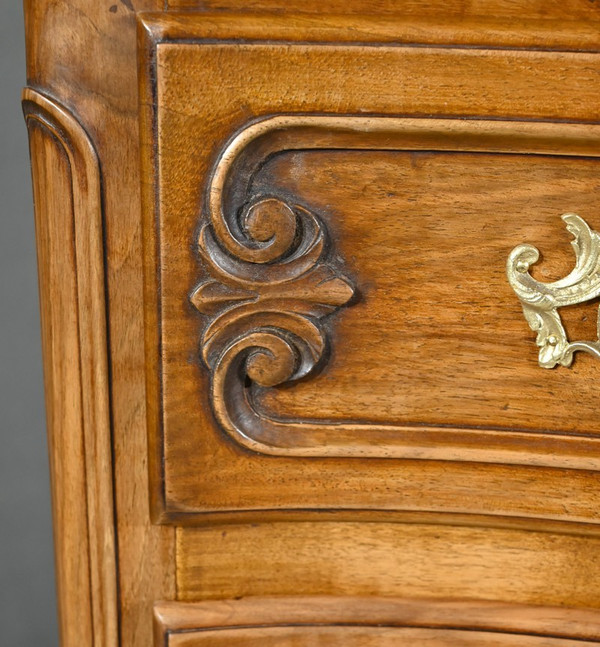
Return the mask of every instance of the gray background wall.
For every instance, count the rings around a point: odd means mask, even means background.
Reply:
[[[15,647],[54,647],[58,645],[56,615],[48,467],[46,448],[33,212],[26,131],[20,107],[20,92],[25,82],[25,56],[22,0],[2,0],[0,11],[0,497],[0,644]]]

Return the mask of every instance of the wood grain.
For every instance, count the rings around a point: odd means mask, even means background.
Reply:
[[[250,4],[242,0],[166,0],[166,4],[169,9],[194,9],[203,11],[240,12],[258,14],[258,20],[261,12],[273,12],[276,19],[278,14],[301,12],[311,14],[319,14],[326,18],[328,14],[359,14],[361,21],[367,16],[385,16],[386,20],[402,18],[406,20],[418,21],[424,17],[428,17],[438,21],[457,19],[463,23],[467,20],[486,21],[491,16],[501,19],[512,19],[517,21],[523,31],[523,22],[529,20],[541,23],[559,20],[572,23],[578,20],[598,21],[600,13],[594,3],[584,0],[568,0],[564,2],[557,0],[523,0],[517,3],[510,0],[463,0],[436,1],[424,3],[419,0],[404,0],[401,4],[394,0],[329,0],[326,4],[304,0],[255,0]]]
[[[572,208],[593,217],[600,212],[594,177],[599,161],[506,155],[411,153],[394,155],[325,153],[281,156],[257,179],[256,190],[279,190],[299,200],[310,195],[310,205],[319,213],[327,213],[341,257],[349,259],[362,299],[336,317],[332,359],[316,378],[284,389],[262,389],[260,396],[261,411],[285,419],[398,421],[417,423],[416,435],[427,425],[467,425],[497,429],[506,447],[514,429],[598,434],[593,376],[597,366],[592,358],[579,357],[572,371],[539,371],[535,339],[521,315],[519,302],[511,296],[503,268],[512,242],[534,242],[543,250],[544,262],[534,269],[545,282],[566,276],[574,265],[573,251],[559,214]],[[576,339],[596,338],[597,304],[567,308],[571,334]],[[525,453],[529,459],[549,446],[537,436]],[[484,443],[488,458],[494,457],[495,440],[492,432]],[[561,449],[552,441],[552,460],[557,460]],[[356,331],[370,331],[367,345]],[[585,453],[592,462],[595,451],[591,445]],[[363,426],[363,438],[372,432]]]
[[[469,628],[469,634],[477,639],[476,644],[523,645],[534,633],[546,645],[561,644],[561,640],[589,641],[594,644],[598,634],[598,612],[593,610],[527,606],[469,601],[445,601],[392,598],[328,597],[290,597],[284,598],[254,598],[194,603],[159,603],[155,608],[157,644],[162,644],[166,637],[170,644],[205,644],[194,640],[213,639],[217,645],[226,637],[244,644],[255,644],[242,641],[274,638],[276,628],[290,640],[313,638],[318,629],[328,629],[320,637],[324,640],[336,638],[345,642],[352,636],[359,636],[362,644],[388,644],[368,641],[390,639],[402,640],[403,636],[434,641],[426,644],[470,644],[460,629]],[[400,628],[421,630],[414,633],[388,630]],[[368,631],[376,627],[389,629],[381,633]],[[460,639],[467,642],[434,642]],[[347,629],[363,630],[354,634]]]
[[[568,19],[540,19],[491,16],[488,11],[484,16],[471,17],[467,15],[459,17],[448,15],[442,18],[438,7],[428,5],[435,8],[436,16],[429,15],[424,11],[417,15],[399,13],[382,15],[370,10],[358,18],[344,10],[331,17],[327,11],[297,13],[293,16],[270,12],[256,12],[249,21],[248,15],[223,12],[144,14],[144,24],[157,40],[218,37],[223,40],[252,39],[276,39],[294,42],[319,41],[325,42],[409,44],[429,45],[551,49],[571,51],[598,51],[597,31],[593,22],[586,19],[580,20],[573,13]],[[244,7],[237,7],[237,11],[243,11]],[[600,14],[594,9],[595,18]]]
[[[25,102],[32,148],[62,640],[65,647],[148,647],[152,642],[152,608],[157,600],[189,600],[158,605],[155,637],[160,645],[288,643],[400,644],[579,645],[599,641],[597,613],[598,599],[598,476],[595,467],[596,455],[583,447],[596,433],[592,386],[595,367],[585,359],[551,388],[527,364],[532,343],[513,296],[506,311],[496,263],[522,237],[537,243],[549,257],[539,276],[559,275],[568,266],[567,239],[553,222],[567,200],[592,213],[597,207],[596,168],[598,9],[587,1],[450,0],[446,3],[392,2],[301,2],[214,0],[25,0],[29,86]],[[210,412],[209,373],[200,360],[203,319],[198,304],[212,316],[237,287],[228,279],[188,298],[208,275],[196,249],[208,179],[224,146],[236,132],[266,117],[290,113],[331,117],[353,115],[461,122],[491,121],[513,131],[512,148],[478,148],[481,137],[463,138],[463,148],[429,147],[412,148],[319,146],[317,152],[276,146],[250,184],[225,186],[231,199],[266,192],[297,213],[314,210],[325,226],[320,271],[335,271],[324,284],[301,280],[309,317],[345,303],[351,285],[360,295],[324,327],[332,352],[314,380],[260,393],[260,406],[275,417],[386,420],[439,429],[434,445],[448,442],[445,424],[495,427],[487,453],[488,463],[440,460],[260,456],[228,438]],[[267,211],[248,209],[247,224],[269,266],[272,222],[281,220],[292,246],[297,239],[285,209],[270,202]],[[418,333],[434,323],[444,340],[460,339],[455,370],[432,366],[436,337]],[[196,602],[250,595],[341,594],[351,600],[281,598],[264,601]],[[537,138],[544,150],[519,149],[533,121],[549,130],[578,135]],[[458,279],[481,262],[476,252],[483,239],[483,274],[469,280],[477,298],[468,301]],[[171,415],[165,438],[158,431],[162,422],[161,361],[172,374],[164,388]],[[273,384],[272,368],[260,359],[249,373],[258,382]],[[524,434],[515,465],[502,430]],[[381,601],[373,596],[433,596],[454,601]],[[586,332],[584,316],[571,312],[569,333]],[[526,387],[507,378],[509,360],[520,366]],[[566,439],[578,464],[559,463],[568,454],[550,435]],[[491,314],[504,325],[500,331],[477,324]],[[422,297],[413,284],[430,285],[422,308],[411,308]],[[489,371],[474,359],[483,344],[490,361]],[[541,453],[555,465],[520,465]],[[577,401],[581,414],[569,417],[565,402]],[[485,454],[480,438],[463,448]],[[320,133],[320,142],[337,137],[331,126]],[[437,406],[427,406],[427,391],[439,393]],[[452,295],[442,286],[441,275],[453,280]],[[417,232],[420,243],[397,251]],[[397,270],[413,282],[400,289]],[[546,434],[543,448],[535,448],[539,431]],[[230,259],[241,249],[223,246]],[[254,290],[265,303],[264,285]],[[404,360],[412,352],[417,369]]]
[[[549,606],[600,607],[600,592],[595,583],[600,575],[600,545],[597,537],[487,527],[479,528],[417,523],[338,523],[324,521],[311,523],[279,523],[199,528],[178,529],[178,599],[185,601],[253,596],[323,595],[402,596],[419,598],[493,600],[500,602]]]
[[[554,204],[558,213],[565,204],[593,213],[598,204],[581,202],[595,194],[584,184],[596,162],[586,159],[580,173],[573,155],[593,157],[598,148],[592,126],[528,124],[515,130],[512,122],[503,122],[307,116],[270,118],[245,128],[227,145],[205,192],[210,196],[209,216],[198,237],[198,248],[209,273],[189,299],[209,319],[202,338],[202,357],[211,371],[211,403],[221,426],[239,443],[255,451],[277,455],[443,458],[597,467],[593,442],[586,448],[580,440],[571,446],[555,437],[551,445],[516,430],[571,430],[594,434],[595,396],[576,392],[577,384],[589,389],[590,381],[571,371],[572,383],[557,371],[551,384],[545,382],[532,362],[520,364],[524,343],[516,301],[508,308],[504,264],[511,237],[519,241],[534,227],[537,236],[546,237]],[[355,288],[344,275],[345,254],[338,255],[338,269],[329,264],[327,225],[301,205],[309,194],[320,215],[334,210],[329,223],[352,262],[360,295],[357,309],[342,316],[332,353],[353,362],[333,375],[325,355],[327,332],[317,321],[351,299]],[[248,391],[241,376],[245,374],[259,386],[288,385],[312,373],[319,363],[321,380],[303,380],[299,391],[308,392],[291,414],[277,406],[279,392],[285,401],[294,400],[295,389]],[[348,161],[339,151],[345,149],[415,149],[405,155],[351,155]],[[241,211],[247,222],[260,220],[259,236],[269,244],[255,248],[255,229],[235,230],[236,214]],[[567,274],[571,249],[558,233],[553,242]],[[283,164],[284,151],[304,149],[329,152],[325,156],[297,155]],[[164,392],[167,419],[185,419],[186,410],[169,410],[169,391]],[[166,330],[162,343],[166,353],[180,326]],[[563,159],[531,158],[532,154],[562,154]],[[489,205],[482,197],[486,186],[494,186]],[[480,260],[490,267],[492,274],[472,267]],[[460,153],[506,152],[507,157]],[[270,361],[252,349],[269,348]],[[364,411],[376,411],[374,422],[366,422]],[[473,425],[451,435],[451,425]],[[359,333],[361,326],[369,331],[369,345]],[[236,187],[237,199],[226,192],[225,185]],[[578,417],[563,403],[577,403]],[[334,381],[338,390],[332,395],[327,386]],[[418,151],[441,149],[438,156]],[[338,300],[333,285],[343,286]],[[250,377],[259,362],[261,374]],[[285,200],[260,197],[280,194]],[[165,291],[177,294],[165,280]],[[397,426],[412,422],[418,429]],[[277,164],[264,163],[275,155]]]
[[[152,527],[148,512],[147,446],[145,408],[142,294],[143,290],[139,147],[136,45],[136,12],[162,8],[162,0],[134,0],[134,4],[110,1],[66,0],[57,3],[52,0],[25,0],[27,43],[27,78],[31,86],[57,99],[77,116],[93,143],[102,168],[104,220],[104,261],[95,259],[97,270],[106,271],[106,297],[108,309],[109,364],[115,482],[115,520],[118,554],[119,638],[125,647],[147,647],[152,639],[151,610],[154,600],[172,596],[174,588],[172,543],[173,529]],[[68,599],[63,605],[74,605],[76,621],[70,623],[68,631],[77,633],[86,617],[78,614],[79,605],[95,592],[78,585],[79,600]],[[71,313],[74,302],[65,276],[65,283],[57,282],[53,296]],[[69,520],[74,524],[84,509],[75,499],[67,499]],[[76,538],[70,522],[59,517],[56,522],[59,531]],[[73,644],[79,647],[91,645],[89,640],[77,639]],[[62,209],[62,197],[56,193],[56,209]],[[107,643],[100,639],[95,647],[104,647]],[[38,236],[38,245],[45,246],[44,240]],[[70,434],[66,425],[60,433]],[[117,12],[109,10],[117,3]]]
[[[593,54],[421,47],[374,45],[379,32],[369,23],[371,45],[330,45],[319,39],[349,36],[336,17],[311,31],[302,17],[293,44],[273,42],[290,34],[282,20],[269,32],[264,21],[181,14],[142,17],[145,161],[156,182],[147,189],[146,232],[148,392],[156,404],[149,416],[156,519],[203,524],[216,511],[231,519],[235,509],[257,515],[296,509],[305,519],[309,510],[447,510],[459,513],[531,516],[523,507],[539,479],[561,480],[573,494],[558,498],[547,482],[536,498],[536,518],[592,521],[593,505],[580,517],[571,514],[582,490],[593,493],[593,476],[447,465],[368,460],[360,456],[479,461],[595,468],[595,405],[588,357],[570,373],[545,375],[528,355],[535,345],[504,276],[505,258],[514,245],[532,239],[558,263],[543,272],[563,272],[570,250],[559,217],[564,210],[596,211],[594,125],[562,121],[593,121],[590,92],[598,71]],[[197,313],[188,296],[212,275],[199,259],[217,251],[194,251],[200,227],[210,221],[221,243],[228,225],[235,234],[235,213],[267,195],[320,216],[341,269],[358,289],[359,299],[329,321],[331,358],[320,361],[318,378],[254,392],[255,407],[244,406],[249,390],[243,381],[210,380],[200,359],[203,333],[218,331]],[[257,133],[272,114],[317,113],[330,125],[307,125],[304,140],[294,132],[294,115],[270,140]],[[220,427],[255,452],[270,443],[278,454],[354,456],[357,461],[263,460],[224,441]],[[235,133],[269,162],[252,168],[253,152],[241,158],[239,175],[223,175],[236,145]],[[413,132],[399,127],[377,133],[378,114],[422,125]],[[213,203],[220,190],[211,180],[223,180],[226,223],[219,231]],[[252,264],[235,243],[222,243],[224,264],[233,257]],[[466,475],[478,483],[477,496],[459,495]],[[569,326],[584,333],[586,315],[573,311]],[[253,42],[207,42],[207,38],[230,37],[236,31]],[[351,148],[418,151],[414,153],[347,153]],[[353,127],[334,116],[341,113],[364,125]],[[229,270],[218,279],[239,290]],[[282,155],[282,151],[311,148],[325,151]],[[248,276],[258,281],[260,260]],[[284,351],[276,375],[285,375]],[[422,115],[422,119],[395,117],[398,113]],[[572,402],[578,402],[578,416],[569,413]]]
[[[59,624],[62,644],[67,647],[95,643],[112,647],[118,643],[117,577],[113,518],[113,493],[107,357],[106,312],[102,246],[101,178],[98,160],[91,141],[76,118],[61,105],[30,89],[23,92],[23,106],[30,135],[38,253],[48,432],[50,452],[59,604]]]
[[[417,644],[424,647],[589,647],[599,644],[595,641],[576,641],[534,636],[517,636],[471,631],[416,629],[408,628],[365,627],[291,627],[236,629],[203,632],[171,636],[168,641],[169,647],[248,647],[258,643],[262,646],[269,647],[285,645],[291,647],[307,647],[314,645],[333,647],[342,644],[352,647],[388,647],[401,646],[408,647]]]

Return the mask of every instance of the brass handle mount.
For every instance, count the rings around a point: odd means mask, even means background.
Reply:
[[[596,341],[579,341],[569,342],[558,309],[563,306],[579,304],[600,296],[600,235],[595,231],[576,213],[567,213],[561,216],[574,239],[571,243],[575,251],[576,263],[574,268],[567,277],[552,283],[544,283],[536,280],[529,273],[530,267],[539,260],[540,253],[537,248],[529,244],[521,244],[514,248],[508,257],[506,269],[508,280],[520,301],[528,324],[537,334],[536,344],[539,348],[539,366],[546,368],[553,368],[558,365],[571,366],[575,351],[584,351],[600,358],[600,317],[597,324],[598,330]]]

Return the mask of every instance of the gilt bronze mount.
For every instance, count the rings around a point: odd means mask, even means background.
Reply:
[[[544,283],[536,280],[529,273],[529,268],[539,260],[540,254],[537,248],[528,244],[520,244],[511,251],[507,263],[507,276],[510,284],[521,302],[525,317],[531,329],[537,332],[536,343],[539,347],[539,366],[546,368],[553,368],[558,365],[571,366],[575,351],[584,351],[600,358],[600,341],[569,341],[558,310],[560,307],[578,304],[592,300],[600,295],[600,235],[589,226],[578,214],[566,213],[561,217],[574,239],[571,243],[575,251],[576,263],[574,268],[566,278],[550,283]],[[600,339],[600,318],[597,325]]]

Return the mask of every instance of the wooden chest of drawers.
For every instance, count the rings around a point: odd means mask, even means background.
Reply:
[[[45,2],[26,2],[29,53],[24,108],[30,134],[35,194],[62,639],[64,645],[200,647],[206,645],[481,645],[551,647],[600,643],[600,426],[597,411],[600,194],[598,109],[600,15],[594,2],[410,2],[254,3],[139,0]]]

